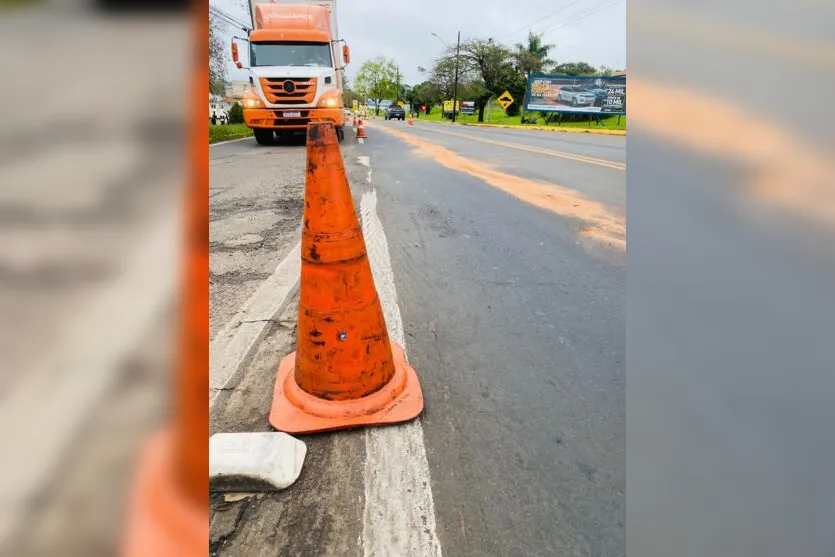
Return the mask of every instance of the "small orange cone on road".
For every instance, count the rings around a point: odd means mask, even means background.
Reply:
[[[413,126],[414,125],[414,121],[412,117],[413,116],[409,116],[408,120],[408,124],[409,126]]]
[[[363,122],[360,118],[358,125],[356,129],[356,138],[366,138],[365,128],[364,127]]]
[[[376,291],[361,227],[356,214],[335,131],[330,122],[308,124],[306,188],[302,238],[302,258],[297,343],[297,350],[283,359],[279,366],[269,421],[276,429],[289,433],[309,433],[362,426],[404,422],[417,417],[423,410],[423,397],[416,373],[406,362],[403,349],[389,340],[381,304]]]
[[[355,127],[356,128],[358,124],[358,119],[356,115],[354,115],[353,123],[353,127]]]

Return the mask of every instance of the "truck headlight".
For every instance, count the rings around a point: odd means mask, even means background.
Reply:
[[[246,97],[243,101],[244,108],[263,108],[263,104],[259,98],[255,97]]]
[[[318,107],[336,108],[335,107],[339,106],[340,94],[338,90],[334,90],[323,94],[318,103]]]

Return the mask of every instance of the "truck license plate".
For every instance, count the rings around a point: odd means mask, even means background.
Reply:
[[[286,111],[282,113],[284,117],[300,117],[301,115],[300,111],[296,111],[288,112]]]

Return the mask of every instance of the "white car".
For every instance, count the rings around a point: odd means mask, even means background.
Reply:
[[[592,105],[596,99],[596,95],[581,86],[565,86],[559,89],[559,100],[570,103],[573,106],[581,106]]]

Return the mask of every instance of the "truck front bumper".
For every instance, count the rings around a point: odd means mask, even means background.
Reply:
[[[328,121],[338,127],[344,125],[345,121],[344,108],[317,108],[243,109],[245,124],[251,128],[291,130],[305,130],[309,122],[317,122]]]

